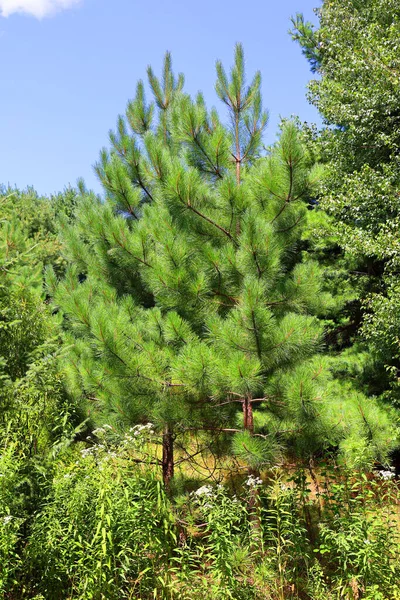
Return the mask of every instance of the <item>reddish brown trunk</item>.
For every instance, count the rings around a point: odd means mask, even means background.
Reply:
[[[237,113],[235,117],[235,133],[236,155],[236,171],[237,185],[240,185],[241,179],[241,151],[240,147],[239,128],[239,114]]]
[[[240,185],[240,169],[241,165],[240,163],[240,159],[236,159],[236,172],[237,184]]]
[[[243,410],[244,424],[244,429],[248,431],[252,434],[254,433],[254,427],[253,410],[250,396],[247,396],[243,401],[242,406]]]
[[[174,439],[173,432],[172,428],[167,424],[164,429],[162,447],[163,452],[162,457],[162,468],[164,486],[168,492],[170,488],[171,481],[174,475]]]
[[[239,115],[237,112],[235,120],[235,131],[236,153],[236,175],[237,185],[239,186],[241,182],[241,153],[239,133]],[[241,230],[240,218],[238,214],[238,218],[236,226],[236,235],[239,237]]]
[[[252,535],[252,540],[251,544],[255,552],[259,552],[262,551],[262,529],[260,511],[260,497],[258,488],[250,488],[250,495],[248,509]],[[251,401],[251,395],[244,398],[242,405],[244,422],[244,429],[248,431],[252,436],[254,433],[254,426],[253,409]],[[259,469],[254,468],[250,468],[247,474],[259,479],[260,473]]]

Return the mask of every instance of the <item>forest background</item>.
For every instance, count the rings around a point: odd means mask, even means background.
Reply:
[[[146,85],[141,80],[94,168],[104,193],[89,191],[83,181],[47,199],[31,189],[2,188],[0,203],[0,395],[0,594],[5,598],[399,598],[399,567],[399,323],[400,311],[398,273],[400,85],[399,50],[400,10],[395,0],[333,0],[317,9],[318,26],[294,16],[291,31],[316,77],[309,84],[309,98],[324,119],[320,129],[296,119],[281,121],[279,140],[268,146],[263,135],[269,118],[262,105],[260,73],[246,74],[243,47],[237,43],[230,71],[217,61],[215,90],[224,110],[208,109],[203,96],[186,94],[183,75],[174,73],[170,54],[166,53],[160,78],[149,66]]]

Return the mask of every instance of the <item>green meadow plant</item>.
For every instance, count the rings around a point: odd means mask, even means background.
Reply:
[[[28,551],[28,562],[37,578],[37,589],[47,598],[61,599],[67,597],[85,599],[150,598],[160,589],[167,588],[169,583],[162,578],[168,571],[166,565],[176,541],[173,514],[162,486],[149,466],[145,464],[138,465],[132,457],[140,435],[135,436],[135,430],[126,436],[118,447],[100,438],[95,444],[84,447],[66,463],[60,462],[54,478],[52,491],[45,508],[37,517],[33,526]]]
[[[6,598],[5,594],[14,586],[18,569],[21,565],[21,557],[19,553],[19,544],[21,540],[20,531],[21,526],[24,520],[21,516],[21,507],[20,498],[17,491],[19,482],[18,472],[20,465],[12,446],[1,450],[0,457],[0,599]]]
[[[366,475],[347,472],[336,478],[325,493],[325,508],[319,526],[319,537],[318,544],[314,551],[318,557],[332,589],[343,596],[376,598],[383,597],[392,598],[400,575],[400,540],[396,509],[399,498],[397,483],[392,481],[390,475],[394,475],[389,471],[383,471],[380,477],[369,480]]]
[[[286,598],[291,588],[299,588],[299,582],[307,571],[310,563],[310,545],[307,535],[307,530],[303,510],[302,497],[303,489],[295,485],[282,476],[282,472],[276,469],[265,493],[263,516],[263,525],[266,544],[266,558],[276,575],[276,593],[279,598]]]

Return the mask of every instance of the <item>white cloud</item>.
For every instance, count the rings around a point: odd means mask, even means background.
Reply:
[[[0,16],[7,17],[14,13],[23,13],[31,15],[39,19],[49,16],[57,12],[71,7],[79,3],[82,0],[0,0]]]

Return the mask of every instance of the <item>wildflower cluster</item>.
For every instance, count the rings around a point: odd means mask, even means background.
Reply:
[[[106,424],[105,424],[101,427],[97,428],[94,430],[93,430],[92,434],[97,436],[106,434],[106,430],[112,430],[112,428],[110,425]]]
[[[117,458],[117,453],[112,449],[115,445],[115,432],[110,424],[104,424],[104,425],[93,430],[91,434],[85,439],[92,444],[88,447],[84,448],[80,450],[81,457],[84,458],[93,457],[97,459],[107,460],[108,458]],[[110,437],[111,432],[113,435]]]
[[[210,509],[214,507],[226,496],[226,492],[224,486],[221,484],[214,486],[207,484],[190,493],[191,498],[195,504],[199,507],[203,509]]]
[[[378,473],[380,478],[386,481],[393,479],[395,476],[395,472],[394,474],[393,469],[389,469],[391,470],[382,470]]]
[[[136,425],[129,430],[130,433],[133,433],[134,436],[139,436],[149,434],[151,435],[154,434],[154,426],[153,424],[149,422],[149,423],[141,425],[142,424]]]
[[[210,498],[215,496],[215,492],[211,485],[204,485],[196,490],[191,494],[192,496],[197,498],[201,498],[205,497]]]
[[[92,446],[87,448],[83,448],[80,452],[82,458],[86,458],[90,456],[97,456],[99,452],[100,452],[106,448],[104,444],[96,444]]]
[[[250,488],[256,488],[262,485],[263,482],[261,478],[253,476],[254,475],[249,475],[246,480],[244,484]]]
[[[126,432],[121,441],[122,447],[128,448],[143,449],[143,447],[155,433],[154,426],[150,421],[149,423],[136,425],[130,428],[128,432]]]

